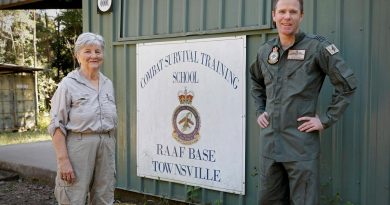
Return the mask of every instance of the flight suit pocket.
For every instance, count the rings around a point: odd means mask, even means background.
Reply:
[[[352,90],[356,89],[357,85],[356,84],[356,79],[354,75],[349,75],[351,76],[345,77],[345,79],[347,82],[350,89],[351,90]]]
[[[356,78],[354,75],[352,70],[348,69],[348,67],[346,66],[342,66],[336,70],[330,74],[331,81],[333,77],[333,79],[332,83],[335,84],[342,83],[343,87],[343,91],[346,92],[356,89]]]

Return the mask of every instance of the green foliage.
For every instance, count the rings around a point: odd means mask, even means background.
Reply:
[[[57,23],[57,29],[62,32],[57,32],[56,40],[51,43],[51,48],[52,46],[54,54],[54,58],[51,63],[51,67],[57,69],[57,74],[54,79],[57,83],[61,80],[63,76],[75,69],[77,65],[74,55],[74,45],[76,41],[78,35],[82,33],[82,15],[81,10],[66,10],[58,15],[55,19]]]
[[[60,10],[59,14],[55,18],[49,16],[46,10],[0,10],[0,63],[15,64],[25,66],[32,66],[45,68],[44,72],[39,72],[38,77],[38,86],[39,100],[38,105],[40,111],[48,111],[50,104],[50,100],[60,80],[77,66],[74,56],[73,50],[75,41],[77,37],[82,31],[82,14],[81,10]],[[36,29],[36,54],[34,55],[34,26]],[[37,62],[34,66],[34,56],[36,55]]]
[[[72,48],[67,48],[66,46],[66,42],[65,37],[61,36],[59,36],[55,42],[54,40],[51,44],[52,50],[53,48],[54,57],[51,63],[51,69],[57,71],[55,75],[53,76],[52,77],[55,82],[61,82],[59,81],[76,67],[74,60],[74,57],[72,52]]]
[[[196,186],[188,186],[187,191],[187,201],[193,203],[200,203],[201,199],[201,188]]]
[[[56,21],[59,21],[62,26],[63,24],[62,35],[65,36],[68,40],[72,41],[72,45],[74,45],[74,43],[77,37],[82,31],[82,14],[81,10],[67,10],[63,12],[56,18]]]
[[[167,205],[171,204],[169,203],[169,199],[168,201],[165,197],[160,198],[156,200],[149,199],[148,200],[146,196],[144,196],[144,200],[143,205]]]
[[[214,203],[214,205],[222,205],[223,203],[223,201],[221,200],[216,200]]]
[[[46,132],[49,124],[50,124],[50,118],[48,113],[44,112],[40,112],[38,116],[38,121],[37,128],[39,131]]]
[[[219,199],[213,202],[215,203],[212,205],[222,205],[223,203],[223,201]]]
[[[353,205],[353,203],[349,201],[346,201],[342,198],[340,193],[338,191],[334,196],[330,197],[326,197],[322,199],[325,204],[334,205]]]
[[[217,200],[216,200],[212,203],[213,202],[208,202],[204,205],[223,205],[223,201],[219,199]]]
[[[38,107],[41,113],[42,112],[48,112],[50,108],[50,100],[54,93],[57,87],[57,83],[52,79],[53,78],[47,77],[51,75],[46,73],[52,71],[48,69],[46,69],[43,71],[38,73],[38,85],[37,85],[39,89],[38,96]]]
[[[320,188],[321,196],[320,195],[321,204],[334,205],[353,205],[353,203],[349,201],[344,200],[339,192],[338,192],[334,195],[331,187],[332,183],[332,178],[328,178],[328,180],[327,180],[321,184]]]
[[[53,17],[49,17],[47,13],[43,10],[39,12],[38,12],[36,24],[36,28],[37,44],[36,46],[37,50],[37,57],[38,65],[42,65],[44,67],[51,64],[51,62],[53,59],[53,50],[51,46],[51,42],[55,41],[56,37],[58,31],[56,31],[56,25]]]
[[[33,62],[32,48],[31,44],[33,39],[33,32],[32,12],[27,10],[18,10],[12,11],[2,10],[0,13],[0,35],[2,43],[0,45],[0,62],[5,62],[15,64],[23,65],[27,65],[31,66]]]

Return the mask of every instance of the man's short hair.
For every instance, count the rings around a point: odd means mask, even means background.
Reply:
[[[303,6],[303,0],[296,0],[299,2],[300,6],[300,12],[303,13],[303,9],[304,11]],[[274,0],[272,1],[273,3],[273,8],[272,6],[274,12],[276,9],[276,5],[279,0]]]

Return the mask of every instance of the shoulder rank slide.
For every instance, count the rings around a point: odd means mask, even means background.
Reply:
[[[326,50],[332,55],[333,55],[339,52],[338,48],[333,44],[332,44],[328,46],[327,45]]]

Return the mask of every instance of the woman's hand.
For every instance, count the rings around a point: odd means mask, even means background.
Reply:
[[[74,173],[73,168],[71,164],[69,159],[67,158],[63,159],[59,159],[58,161],[59,163],[58,167],[61,179],[71,184],[72,183],[74,182],[76,178]]]
[[[57,128],[52,139],[52,143],[53,143],[56,154],[58,165],[58,173],[60,178],[65,181],[69,183],[71,183],[75,182],[76,178],[73,168],[69,159],[68,154],[65,137],[61,130],[62,129]]]

